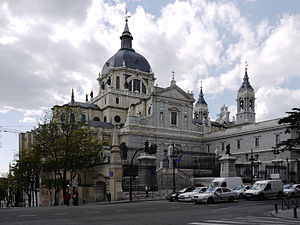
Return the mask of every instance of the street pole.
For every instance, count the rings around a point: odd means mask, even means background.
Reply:
[[[175,145],[176,144],[172,143],[172,156],[173,170],[173,192],[174,194],[176,190],[175,175],[175,154],[174,156]]]

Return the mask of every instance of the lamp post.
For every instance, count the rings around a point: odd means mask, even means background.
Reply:
[[[254,163],[258,161],[258,159],[259,155],[257,154],[254,155],[253,153],[253,149],[251,147],[250,159],[248,153],[245,154],[247,162],[248,161],[250,161],[251,165],[251,184],[253,184],[253,174],[254,168],[253,170],[254,164]]]
[[[171,152],[173,153],[170,153],[170,157],[172,160],[173,166],[172,170],[173,180],[173,185],[172,190],[173,188],[173,192],[174,194],[176,190],[175,173],[175,163],[179,163],[180,160],[183,154],[182,150],[175,147],[175,143],[171,143],[173,144],[170,144],[168,148],[169,152]]]
[[[280,153],[280,149],[276,146],[271,148],[273,148],[273,153],[275,157],[274,162],[274,175],[276,172],[276,167],[277,159],[277,155],[281,154]],[[281,151],[283,151],[282,149]]]

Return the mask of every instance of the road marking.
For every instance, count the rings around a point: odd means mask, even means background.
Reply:
[[[52,213],[54,214],[50,214],[53,215],[69,215],[71,213]]]
[[[34,217],[38,215],[36,215],[20,215],[17,217]]]
[[[232,221],[220,220],[206,220],[206,222],[215,223],[220,223],[225,224],[223,223],[238,224],[249,224],[249,220],[248,222],[244,222],[238,221],[240,222],[236,221]]]
[[[130,210],[116,210],[116,212],[128,212]]]
[[[93,214],[100,213],[100,211],[88,211],[83,213],[89,214]]]
[[[189,223],[187,224],[196,225],[211,225],[211,223],[199,222],[191,222],[193,223]]]

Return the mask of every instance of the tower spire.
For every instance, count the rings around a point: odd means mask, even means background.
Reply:
[[[174,86],[176,84],[175,77],[175,72],[173,69],[172,74],[171,86]]]
[[[73,104],[75,102],[74,97],[74,92],[72,87],[71,101]]]
[[[124,30],[121,37],[120,36],[121,42],[121,49],[127,49],[132,50],[134,51],[132,47],[132,42],[133,38],[129,30],[128,25],[128,18],[131,18],[129,17],[131,16],[127,15],[128,11],[126,7],[125,15],[126,13],[125,18],[125,25]]]

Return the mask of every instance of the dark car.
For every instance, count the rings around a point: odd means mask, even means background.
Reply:
[[[175,201],[176,200],[177,202],[178,198],[179,194],[180,194],[193,191],[195,188],[191,187],[186,187],[188,188],[184,188],[176,192],[168,194],[166,198],[171,201]]]

